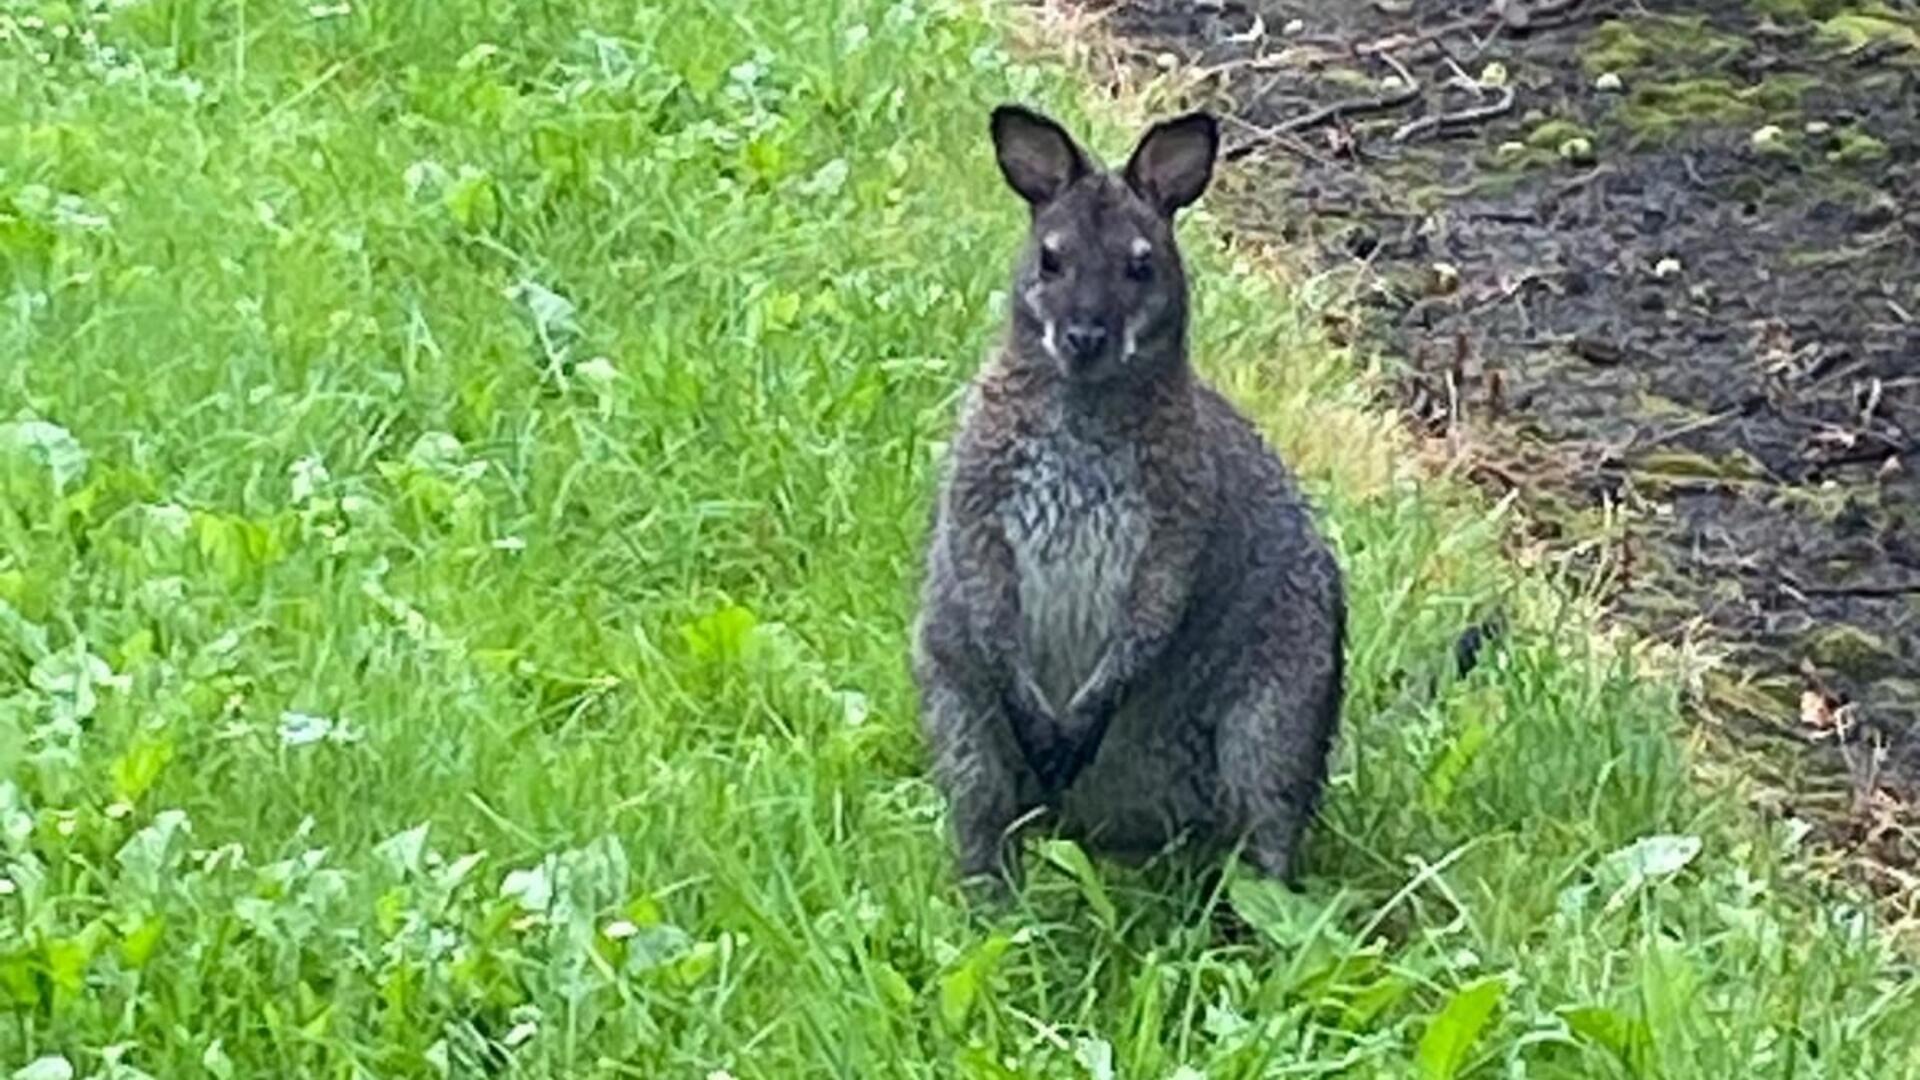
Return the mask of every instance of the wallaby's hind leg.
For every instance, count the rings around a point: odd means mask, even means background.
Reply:
[[[1221,820],[1234,830],[1228,840],[1246,838],[1245,855],[1263,874],[1293,885],[1299,872],[1301,839],[1315,810],[1324,780],[1332,738],[1337,727],[1341,690],[1340,660],[1337,654],[1316,665],[1297,655],[1279,671],[1265,674],[1222,712],[1216,736]]]
[[[921,691],[922,722],[934,756],[934,778],[946,794],[956,850],[956,869],[962,881],[987,881],[991,887],[1016,885],[1020,879],[1019,853],[1011,829],[1022,812],[1020,771],[1001,732],[1008,724],[998,702],[932,673]]]

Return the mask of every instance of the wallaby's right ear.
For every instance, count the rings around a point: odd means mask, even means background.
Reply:
[[[1052,119],[1021,106],[1007,104],[994,108],[991,119],[991,132],[999,166],[1008,184],[1029,203],[1037,207],[1059,196],[1067,187],[1091,170],[1084,154],[1069,134]]]
[[[1217,123],[1211,115],[1203,112],[1193,112],[1153,125],[1142,137],[1124,168],[1124,176],[1129,184],[1169,219],[1180,209],[1198,199],[1210,182],[1219,143]]]

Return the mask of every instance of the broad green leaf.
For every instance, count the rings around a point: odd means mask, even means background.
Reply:
[[[17,1007],[30,1008],[37,1006],[41,999],[35,974],[35,966],[28,953],[17,952],[9,955],[0,956],[0,1000],[4,1000]]]
[[[1351,1031],[1365,1031],[1382,1012],[1405,997],[1414,985],[1407,977],[1389,972],[1355,994],[1345,1009],[1343,1027]]]
[[[664,911],[656,898],[649,894],[643,894],[630,901],[624,910],[627,919],[638,927],[647,927],[657,925],[664,921]]]
[[[1093,1080],[1114,1080],[1116,1075],[1114,1061],[1114,1049],[1109,1041],[1095,1037],[1082,1037],[1075,1040],[1074,1056]]]
[[[627,940],[627,955],[626,968],[631,973],[637,974],[651,971],[677,963],[695,947],[695,941],[685,930],[671,924],[659,923],[637,928]]]
[[[956,1054],[956,1063],[960,1068],[960,1075],[967,1080],[1027,1080],[1023,1074],[1007,1067],[999,1061],[993,1051],[984,1046],[972,1045]]]
[[[1699,854],[1702,844],[1700,837],[1688,835],[1651,835],[1643,838],[1607,856],[1607,863],[1633,877],[1654,878],[1669,876],[1684,868]]]
[[[1013,942],[1006,933],[995,933],[975,947],[953,970],[940,980],[940,1007],[942,1019],[950,1030],[957,1031],[962,1028],[995,971],[1001,958]]]
[[[404,885],[396,885],[382,892],[373,905],[376,924],[382,936],[392,938],[405,923],[411,897],[409,888]]]
[[[505,875],[500,890],[501,896],[516,901],[523,911],[534,913],[545,912],[552,903],[554,892],[549,860],[544,860],[531,868],[511,870]]]
[[[758,622],[753,612],[742,606],[735,605],[723,608],[684,626],[681,632],[693,654],[700,659],[734,659],[740,657],[751,633]]]
[[[1646,1035],[1645,1025],[1639,1020],[1602,1006],[1582,1006],[1559,1010],[1559,1014],[1572,1033],[1578,1038],[1612,1054],[1624,1065],[1638,1072],[1642,1064]]]
[[[430,826],[425,822],[395,834],[375,845],[374,854],[384,861],[397,875],[410,877],[423,872],[426,844]]]
[[[1465,1065],[1474,1045],[1489,1022],[1506,989],[1505,979],[1491,975],[1456,991],[1429,1025],[1418,1046],[1417,1059],[1421,1077],[1425,1080],[1452,1080]]]
[[[84,988],[86,970],[96,952],[99,933],[84,931],[74,936],[46,941],[43,951],[47,974],[55,987],[61,990],[77,993]]]
[[[1290,948],[1299,946],[1312,936],[1314,926],[1323,912],[1321,905],[1294,892],[1278,882],[1242,875],[1229,885],[1228,898],[1234,911],[1242,919],[1277,945]]]
[[[37,662],[29,672],[29,682],[54,702],[56,715],[77,722],[90,718],[98,707],[97,687],[125,690],[130,684],[128,677],[117,675],[104,660],[88,651],[85,641],[76,641],[70,647],[48,653]]]
[[[38,624],[28,620],[22,615],[5,599],[0,599],[0,641],[8,641],[26,653],[29,660],[40,661],[50,654],[47,631]]]
[[[1111,932],[1117,926],[1117,912],[1096,869],[1082,848],[1070,840],[1050,840],[1043,845],[1042,852],[1047,859],[1073,876],[1079,887],[1081,893],[1103,928]]]
[[[39,1058],[12,1073],[11,1080],[71,1080],[75,1075],[75,1069],[63,1055],[47,1055]]]
[[[704,979],[717,964],[720,958],[720,947],[714,942],[702,941],[696,943],[671,965],[674,976],[682,986],[692,986]]]
[[[142,735],[111,765],[112,786],[117,800],[128,803],[137,802],[149,789],[174,755],[175,745],[172,739],[164,736],[146,736]]]
[[[872,967],[873,980],[885,999],[896,1008],[904,1009],[911,1006],[914,1000],[914,993],[910,985],[902,974],[890,964],[883,962],[876,962]]]
[[[229,1080],[234,1074],[235,1068],[230,1056],[225,1053],[222,1040],[216,1037],[208,1045],[201,1058],[202,1067],[217,1080]]]
[[[458,177],[443,195],[443,201],[450,215],[463,229],[476,230],[488,228],[497,223],[499,212],[499,202],[493,177],[485,171],[463,166]]]
[[[67,429],[56,424],[40,420],[27,419],[0,424],[0,453],[19,455],[47,469],[56,494],[64,494],[68,487],[83,476],[87,468],[88,454]]]
[[[1604,910],[1610,913],[1617,910],[1647,882],[1672,876],[1689,864],[1701,851],[1701,839],[1695,836],[1655,835],[1646,837],[1607,856],[1603,862],[1603,871],[1620,883],[1605,905]]]
[[[135,970],[143,968],[148,962],[157,948],[165,929],[165,921],[161,916],[153,915],[145,918],[131,931],[124,936],[120,945],[120,954],[123,965]]]
[[[114,856],[126,879],[148,896],[159,892],[167,882],[167,877],[182,855],[183,837],[192,833],[192,826],[186,814],[176,809],[160,811],[149,825],[145,826],[128,839]]]
[[[1438,812],[1447,806],[1460,777],[1477,757],[1492,735],[1494,726],[1476,711],[1468,716],[1455,736],[1448,742],[1445,750],[1429,770],[1422,788],[1422,802],[1429,811]],[[1500,700],[1494,692],[1478,696],[1483,700]]]

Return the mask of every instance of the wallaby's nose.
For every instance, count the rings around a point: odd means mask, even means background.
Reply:
[[[1098,356],[1105,346],[1107,335],[1105,328],[1096,324],[1074,323],[1068,325],[1065,331],[1065,341],[1070,352],[1077,360],[1090,360]]]

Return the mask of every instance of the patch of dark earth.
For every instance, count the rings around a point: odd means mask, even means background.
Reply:
[[[1320,268],[1354,275],[1353,333],[1403,360],[1397,403],[1434,434],[1471,432],[1477,480],[1519,497],[1538,536],[1572,545],[1612,508],[1632,524],[1611,548],[1615,609],[1656,635],[1707,628],[1737,654],[1712,696],[1790,806],[1890,865],[1920,862],[1920,848],[1887,819],[1920,795],[1920,104],[1920,0],[1713,0],[1636,4],[1615,0],[1094,0],[1086,5],[1132,66],[1188,78],[1193,100],[1227,116],[1220,202],[1236,233],[1309,250]]]

